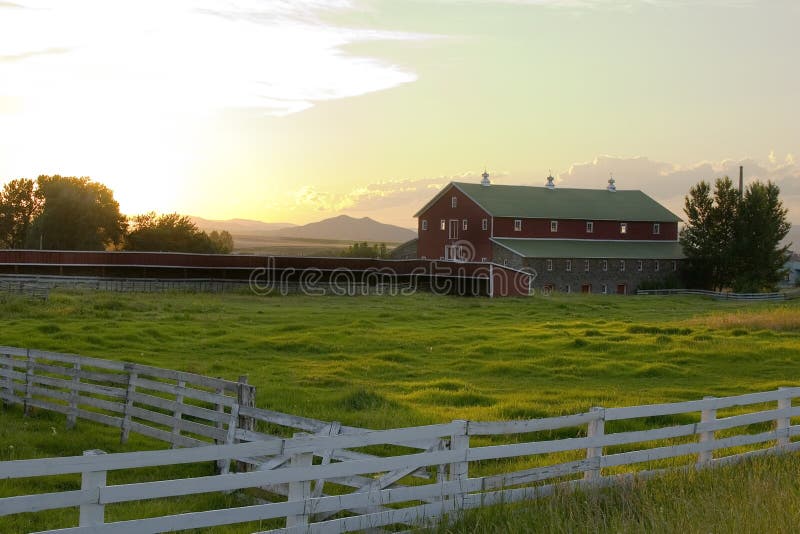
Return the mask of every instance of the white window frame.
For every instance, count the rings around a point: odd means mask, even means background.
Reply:
[[[468,228],[468,219],[463,219],[462,222],[462,230],[466,231]]]
[[[507,266],[508,264],[508,258],[504,258],[503,261],[503,266]]]
[[[567,259],[566,262],[565,271],[567,272],[571,272],[572,270],[572,261],[571,259]]]
[[[654,263],[654,270],[655,272],[659,272],[660,270],[660,261],[656,260]]]
[[[553,260],[551,259],[547,259],[546,262],[546,269],[548,272],[553,270]]]
[[[451,199],[451,208],[456,208],[457,206],[457,198],[456,196],[452,196]]]
[[[514,222],[514,231],[518,231],[517,232],[521,231],[522,227],[522,220],[520,219],[515,219]]]
[[[590,261],[589,259],[585,259],[584,262],[584,272],[589,272],[590,270]]]
[[[594,222],[592,221],[586,221],[586,233],[594,233]]]
[[[608,261],[607,259],[603,259],[602,262],[602,270],[605,272],[609,271],[608,270]]]
[[[558,230],[558,221],[556,220],[551,220],[550,223],[550,229],[551,233],[556,233]]]
[[[626,261],[624,260],[620,260],[620,272],[625,272],[626,266]]]
[[[628,227],[628,223],[626,222],[621,222],[620,225],[620,234],[627,234]]]
[[[450,219],[448,226],[449,227],[448,234],[448,239],[459,239],[459,219]]]
[[[427,257],[423,255],[422,257],[421,255],[421,259],[423,260],[427,260]]]
[[[642,272],[643,270],[643,260],[638,260],[637,268],[638,272]]]
[[[602,284],[602,294],[608,294],[608,288],[607,284]]]
[[[444,231],[446,230],[446,226],[447,224],[445,219],[441,219],[440,222],[440,228],[443,232]]]
[[[567,294],[571,293],[571,287],[568,283],[565,287],[565,291]]]
[[[482,230],[484,231],[488,230],[488,219],[484,218],[483,220],[482,218]]]
[[[421,223],[421,226],[423,231],[427,231],[428,229],[428,221],[425,219],[423,219]]]
[[[483,263],[487,262],[487,258],[486,257],[482,257],[481,260],[481,262],[485,262]]]
[[[660,223],[653,223],[653,226],[652,231],[654,235],[660,235]]]

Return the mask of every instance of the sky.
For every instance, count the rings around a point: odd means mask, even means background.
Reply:
[[[485,168],[495,183],[543,185],[551,172],[559,187],[604,187],[612,172],[619,189],[642,189],[681,216],[684,197],[692,183],[728,175],[735,179],[742,164],[747,178],[778,182],[792,222],[800,224],[800,44],[800,3],[795,0],[17,0],[0,1],[0,182],[45,174],[90,177],[111,187],[124,213],[176,212],[214,219],[242,218],[302,224],[342,213],[415,228],[413,214],[449,180],[478,181]]]

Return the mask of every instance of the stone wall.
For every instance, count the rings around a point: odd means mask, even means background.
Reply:
[[[551,268],[548,270],[548,260],[536,258],[524,258],[499,245],[494,245],[494,262],[518,269],[532,269],[537,273],[534,282],[535,295],[551,291],[569,293],[591,292],[595,294],[624,292],[628,294],[635,294],[637,288],[644,281],[660,280],[676,274],[674,267],[681,268],[681,261],[674,264],[672,260],[642,260],[640,271],[639,260],[601,259],[589,259],[587,272],[584,258],[553,258]],[[624,270],[621,269],[621,261],[624,261]],[[571,261],[571,269],[567,270],[569,261]]]

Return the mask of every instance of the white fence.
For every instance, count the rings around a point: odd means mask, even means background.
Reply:
[[[586,413],[542,419],[492,422],[455,421],[445,424],[374,431],[244,407],[239,412],[257,415],[274,424],[302,427],[317,434],[281,438],[249,430],[250,443],[199,446],[185,449],[114,454],[89,451],[83,456],[0,462],[0,479],[54,476],[73,473],[83,474],[80,490],[0,498],[0,516],[80,506],[79,526],[57,530],[61,533],[153,533],[274,519],[285,523],[268,532],[345,532],[399,524],[412,525],[439,520],[447,514],[471,508],[544,496],[560,485],[606,485],[634,471],[644,477],[665,469],[710,466],[758,454],[796,450],[800,445],[791,438],[800,435],[800,425],[792,424],[792,418],[800,417],[800,407],[793,406],[793,399],[800,396],[800,387],[737,396],[622,408],[594,408]],[[247,488],[284,488],[287,499],[248,506],[105,523],[105,505]],[[107,471],[214,461],[227,464],[232,459],[246,461],[255,471],[106,486]],[[365,454],[363,447],[379,448],[381,455]]]
[[[694,289],[658,289],[656,290],[637,290],[637,295],[693,295],[708,296],[718,300],[732,300],[755,301],[772,301],[787,300],[787,294],[779,292],[771,293],[736,293]]]

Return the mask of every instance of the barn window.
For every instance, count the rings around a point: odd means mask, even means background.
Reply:
[[[456,208],[457,206],[457,198],[458,197],[455,196],[451,197],[451,206],[452,208]]]
[[[507,266],[508,264],[508,259],[506,258],[504,258],[503,263],[504,266]]]
[[[521,231],[522,227],[522,221],[521,219],[517,219],[515,220],[514,221],[514,231]]]
[[[483,220],[482,218],[482,230],[486,231],[488,228],[488,219],[484,218]]]
[[[427,231],[428,229],[428,221],[426,220],[422,220],[421,225],[421,227],[423,231]]]
[[[571,287],[568,283],[568,285],[566,285],[565,290],[566,293],[571,293]]]
[[[607,294],[608,292],[608,288],[607,284],[603,284],[602,287],[602,294]]]
[[[626,222],[622,222],[621,224],[620,222],[620,233],[623,234],[627,234],[627,231],[628,227]]]
[[[674,259],[672,263],[673,271],[677,271],[677,261],[674,261]]]
[[[637,269],[640,272],[644,271],[643,270],[643,260],[638,260]]]
[[[427,258],[427,257],[423,255],[422,257],[421,255],[421,259],[423,260],[426,260]]]
[[[657,259],[654,263],[654,271],[658,272],[660,269],[660,263]]]
[[[468,219],[463,219],[462,224],[462,228],[463,230],[467,230],[468,228]]]
[[[593,233],[594,229],[594,225],[593,221],[587,221],[586,224],[586,233]]]
[[[558,221],[556,220],[554,220],[550,222],[550,231],[553,232],[557,232],[558,230]]]
[[[481,262],[487,262],[487,258],[486,257],[482,257],[481,260]]]
[[[584,270],[585,272],[589,272],[590,268],[590,260],[586,259],[585,261],[584,259]]]
[[[566,270],[567,272],[571,272],[572,268],[572,260],[566,260]]]
[[[552,271],[553,269],[553,260],[551,259],[547,259],[546,262],[546,270],[548,271]]]
[[[660,223],[654,223],[653,226],[653,234],[655,235],[659,235],[660,233]]]
[[[442,219],[440,222],[440,228],[443,232],[446,228],[446,220]]]
[[[624,272],[625,270],[626,265],[625,264],[625,260],[620,260],[620,272]]]
[[[602,259],[602,270],[605,271],[603,272],[608,271],[608,260],[604,259],[603,261]]]

